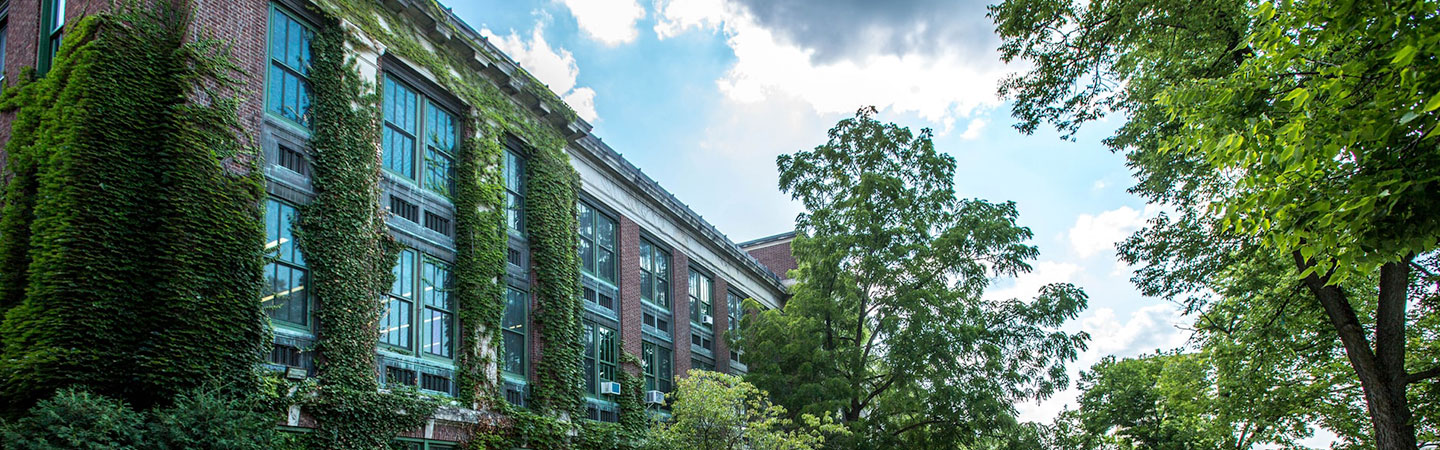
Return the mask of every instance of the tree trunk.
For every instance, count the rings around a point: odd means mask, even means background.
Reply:
[[[1312,273],[1301,281],[1319,300],[1345,348],[1347,356],[1359,379],[1378,450],[1417,450],[1418,446],[1411,413],[1405,395],[1409,377],[1404,367],[1406,289],[1408,285],[1409,263],[1408,259],[1388,264],[1381,267],[1379,301],[1376,314],[1375,343],[1373,349],[1344,290],[1327,283],[1329,277]],[[1302,271],[1312,266],[1296,251],[1294,255],[1297,265]]]

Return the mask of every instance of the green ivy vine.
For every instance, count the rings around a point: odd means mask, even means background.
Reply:
[[[309,435],[312,449],[382,449],[400,432],[422,427],[438,406],[436,402],[409,390],[380,391],[375,371],[375,351],[379,337],[376,325],[383,310],[378,300],[394,281],[392,271],[400,245],[389,236],[379,204],[380,161],[378,149],[380,122],[379,97],[372,85],[364,80],[344,50],[349,34],[336,22],[323,24],[312,42],[311,169],[315,197],[300,209],[296,239],[310,266],[316,297],[323,300],[315,312],[320,328],[318,335],[317,383],[314,396],[301,402],[317,421],[317,428]]]
[[[189,29],[194,20],[189,10],[158,2],[125,2],[109,13],[87,16],[71,27],[52,70],[40,80],[27,70],[26,81],[6,89],[0,104],[17,115],[6,149],[15,178],[8,184],[0,228],[0,307],[6,315],[0,327],[0,394],[9,415],[15,415],[62,387],[77,386],[145,408],[168,403],[176,393],[209,382],[245,391],[259,388],[254,370],[269,334],[258,301],[262,280],[264,236],[259,205],[263,193],[259,171],[246,164],[253,152],[238,122],[235,67],[223,43]],[[239,176],[226,165],[242,167]]]

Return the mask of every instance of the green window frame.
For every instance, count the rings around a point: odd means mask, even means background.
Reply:
[[[450,266],[437,258],[421,254],[413,249],[405,249],[400,254],[392,271],[395,281],[383,300],[385,308],[379,323],[380,341],[381,346],[397,352],[414,356],[452,360],[457,334],[455,323],[455,303],[449,294],[451,289],[452,281]],[[423,322],[419,325],[414,324],[417,317]]]
[[[434,100],[427,97],[392,74],[384,75],[382,153],[383,167],[388,171],[419,184],[426,189],[449,198],[453,189],[453,168],[458,132],[455,115],[438,106]]]
[[[505,182],[505,210],[507,229],[522,234],[525,230],[524,210],[525,198],[525,159],[513,149],[508,148],[505,152],[504,174]]]
[[[529,298],[527,292],[512,286],[507,286],[506,303],[502,319],[502,344],[500,362],[502,372],[524,380],[528,375],[528,329]]]
[[[315,35],[314,29],[296,15],[278,5],[271,4],[268,31],[268,61],[266,88],[266,110],[268,114],[287,120],[308,129],[311,98],[311,85],[308,77],[311,64],[311,42]]]
[[[642,239],[639,246],[641,278],[641,299],[667,311],[671,308],[669,268],[670,254],[666,251],[647,240]]]
[[[744,297],[734,292],[727,292],[727,328],[731,335],[729,350],[730,360],[740,362],[740,350],[741,324],[743,312],[743,299]]]
[[[698,370],[709,371],[713,372],[716,371],[715,366],[713,363],[706,361],[700,359],[692,358],[691,363],[691,370]]]
[[[586,393],[592,397],[599,397],[598,383],[615,381],[618,368],[618,346],[619,336],[618,331],[585,319],[582,323],[582,340],[584,344],[584,369]]]
[[[674,377],[673,370],[673,351],[667,346],[646,340],[642,342],[642,360],[644,365],[643,370],[646,391],[659,391],[668,393],[673,390]]]
[[[616,221],[583,200],[577,203],[579,231],[579,250],[583,273],[587,275],[613,285],[615,284],[616,276],[615,244],[616,240]]]
[[[54,61],[63,42],[64,29],[66,18],[66,0],[41,0],[41,35],[39,39],[37,70],[37,75],[42,76],[52,68]]]
[[[712,325],[703,324],[701,316],[708,315],[713,316],[713,310],[712,299],[714,286],[711,278],[691,267],[689,274],[689,304],[691,323],[706,329],[711,329]]]
[[[266,280],[261,300],[273,324],[308,331],[311,326],[308,269],[299,246],[295,242],[292,228],[299,214],[295,206],[271,197],[266,203],[265,225],[267,235],[265,249],[270,256],[264,268]]]

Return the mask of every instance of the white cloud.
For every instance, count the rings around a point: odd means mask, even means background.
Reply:
[[[579,70],[573,54],[564,48],[553,49],[544,38],[544,22],[538,22],[533,30],[529,40],[512,30],[508,35],[500,36],[488,29],[482,29],[480,33],[488,39],[559,96],[583,119],[594,122],[597,118],[594,105],[595,92],[589,87],[576,87]]]
[[[965,130],[961,133],[960,137],[965,140],[973,140],[978,138],[988,122],[985,118],[975,118],[970,121]]]
[[[637,22],[645,16],[645,10],[636,0],[560,0],[576,19],[579,27],[587,36],[607,46],[615,46],[633,41],[638,35]]]
[[[813,51],[787,42],[768,29],[761,26],[744,9],[720,0],[658,0],[655,30],[659,38],[668,38],[692,29],[722,32],[737,61],[716,84],[729,99],[746,102],[757,102],[774,95],[788,95],[802,100],[818,113],[850,113],[864,105],[873,105],[900,113],[913,113],[926,120],[949,126],[957,117],[968,119],[977,109],[998,106],[995,89],[999,79],[1008,71],[998,64],[953,52],[930,55],[919,54],[897,55],[879,54],[821,63],[812,60]],[[981,126],[971,122],[971,127],[977,134]]]
[[[1126,238],[1132,233],[1145,225],[1146,221],[1156,216],[1159,212],[1159,208],[1148,204],[1141,212],[1127,206],[1103,212],[1097,215],[1082,214],[1077,217],[1075,224],[1069,231],[1069,240],[1074,251],[1084,259],[1101,252],[1114,251],[1116,244]]]
[[[1185,345],[1191,333],[1178,327],[1189,323],[1173,304],[1157,304],[1136,310],[1127,318],[1121,318],[1111,307],[1092,310],[1079,320],[1079,329],[1084,330],[1092,336],[1089,346],[1068,368],[1071,381],[1071,387],[1042,402],[1030,402],[1016,405],[1022,421],[1049,423],[1067,406],[1074,410],[1080,391],[1075,385],[1080,371],[1088,369],[1107,355],[1113,355],[1118,358],[1133,357],[1158,350],[1171,350]]]
[[[985,294],[985,298],[998,300],[1009,299],[1019,299],[1023,301],[1035,298],[1043,286],[1053,283],[1061,283],[1072,282],[1076,274],[1081,271],[1081,266],[1072,263],[1051,261],[1039,261],[1032,264],[1032,271],[1014,278],[1013,283],[1009,287],[989,291]]]
[[[1102,190],[1107,187],[1107,183],[1103,180],[1097,180],[1093,183],[1092,188],[1094,190]]]

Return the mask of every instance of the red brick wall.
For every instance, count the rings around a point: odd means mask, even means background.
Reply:
[[[728,283],[725,279],[717,277],[714,280],[714,291],[712,295],[714,343],[714,352],[716,368],[718,372],[730,373],[728,345],[725,334],[728,329],[728,304],[727,299]]]
[[[674,360],[674,372],[677,377],[683,377],[691,368],[689,307],[688,285],[689,273],[689,261],[687,256],[676,249],[672,249],[672,260],[670,268],[671,273],[673,326]]]
[[[783,243],[746,251],[761,263],[772,271],[781,276],[782,279],[788,279],[787,272],[798,267],[791,251],[791,242],[787,241]]]
[[[639,225],[621,215],[618,219],[618,276],[622,350],[627,353],[642,357],[642,327],[643,314],[641,305],[639,251]],[[638,366],[633,373],[639,374]]]
[[[195,0],[195,25],[190,33],[201,33],[229,44],[233,61],[240,65],[240,73],[234,75],[244,83],[239,94],[242,98],[239,113],[241,123],[252,137],[258,136],[264,105],[264,89],[266,66],[268,2],[257,0],[240,1],[228,0]],[[90,0],[98,3],[108,0]]]

